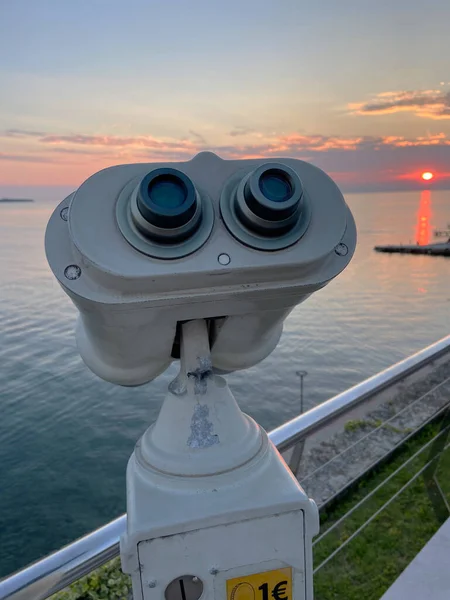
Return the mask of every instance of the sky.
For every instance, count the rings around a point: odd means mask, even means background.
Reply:
[[[344,191],[415,189],[421,187],[420,174],[428,169],[436,174],[431,186],[450,189],[450,0],[217,0],[0,0],[0,189],[21,189],[31,186],[78,186],[93,172],[120,163],[188,160],[201,150],[211,150],[228,159],[254,157],[295,157],[315,163],[333,177]]]

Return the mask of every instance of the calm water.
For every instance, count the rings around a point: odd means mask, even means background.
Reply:
[[[30,205],[0,205],[0,396],[0,577],[115,517],[125,510],[125,465],[137,439],[156,416],[168,382],[176,373],[175,366],[158,380],[141,388],[122,389],[97,379],[83,365],[77,353],[73,333],[75,310],[53,279],[46,262],[43,246],[44,232],[53,204],[41,202]],[[306,369],[305,404],[309,408],[444,336],[450,331],[450,259],[424,256],[388,255],[372,252],[374,244],[426,241],[432,227],[444,227],[450,219],[450,192],[350,195],[347,199],[358,223],[359,239],[356,256],[346,271],[325,289],[317,293],[290,316],[280,345],[266,361],[246,372],[228,376],[240,405],[268,429],[298,414],[299,405],[297,369]]]

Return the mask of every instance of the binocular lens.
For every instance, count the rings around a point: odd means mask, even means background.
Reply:
[[[135,225],[143,235],[151,241],[166,244],[176,244],[188,239],[197,231],[202,219],[202,206],[194,185],[187,175],[173,168],[160,168],[150,172],[142,179],[136,191],[135,205],[131,207],[131,213]]]
[[[177,208],[183,205],[186,200],[188,193],[183,181],[173,175],[168,174],[164,175],[160,175],[151,181],[148,186],[148,195],[151,201],[156,205],[163,208]]]
[[[259,178],[259,187],[263,195],[269,200],[275,202],[283,202],[290,199],[292,195],[292,187],[285,173],[276,169],[271,169],[264,172]]]
[[[156,169],[145,176],[140,183],[137,196],[137,204],[139,211],[146,222],[154,227],[170,230],[182,227],[191,221],[197,209],[197,195],[193,183],[184,173],[172,168]]]

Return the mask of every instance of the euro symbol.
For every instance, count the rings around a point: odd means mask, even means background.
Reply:
[[[275,600],[288,600],[286,593],[287,581],[280,581],[273,589],[273,590],[271,594],[274,599]]]

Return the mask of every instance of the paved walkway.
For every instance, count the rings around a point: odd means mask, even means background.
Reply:
[[[450,519],[448,519],[383,596],[380,600],[449,600],[450,596]]]
[[[379,405],[368,409],[366,402],[358,408],[359,414],[344,417],[348,423],[346,427],[342,422],[335,433],[330,433],[326,439],[316,444],[313,438],[308,440],[296,475],[308,495],[314,499],[320,508],[348,484],[367,470],[378,460],[384,457],[413,431],[419,428],[441,409],[448,404],[450,396],[450,354],[448,353],[435,362],[428,364],[417,372],[373,395],[372,401]],[[287,452],[284,456],[289,465],[289,457]]]

